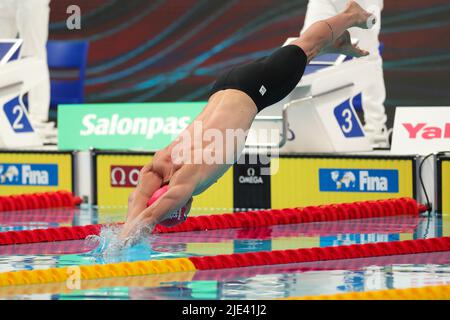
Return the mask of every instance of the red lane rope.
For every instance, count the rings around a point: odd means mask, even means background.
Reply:
[[[72,240],[68,241],[51,242],[43,243],[37,243],[23,244],[19,246],[0,246],[0,256],[3,255],[50,255],[73,254],[79,254],[83,253],[88,252],[95,248],[91,245],[87,245],[84,240]]]
[[[300,208],[279,209],[243,212],[230,214],[190,217],[184,223],[171,228],[160,226],[155,227],[155,233],[165,233],[214,230],[221,229],[266,227],[266,226],[342,220],[405,215],[417,216],[421,211],[421,207],[414,199],[408,198],[358,202],[348,204],[339,204]],[[53,228],[37,230],[4,232],[0,234],[0,245],[46,242],[83,239],[90,235],[98,235],[102,225],[89,225],[73,227]]]
[[[319,222],[291,225],[280,225],[256,228],[234,229],[221,229],[208,231],[207,233],[198,231],[175,234],[160,234],[158,239],[166,243],[193,242],[202,242],[209,243],[218,242],[226,240],[265,239],[301,237],[327,236],[339,234],[375,234],[413,233],[420,221],[420,217],[408,216],[395,216],[391,217],[375,218],[376,220],[369,221],[363,220],[347,221]]]
[[[298,237],[327,236],[339,234],[368,234],[374,233],[381,234],[404,233],[413,232],[420,221],[420,217],[414,217],[396,216],[386,218],[372,223],[368,223],[363,220],[359,220],[345,223],[340,221],[322,223],[324,222],[309,223],[298,225],[287,225],[273,226],[262,228],[240,229],[234,229],[218,230],[218,232],[230,230],[235,231],[233,239],[267,239],[283,237]],[[207,238],[201,241],[207,242]],[[388,221],[390,224],[386,224]]]
[[[34,209],[61,208],[62,207],[73,207],[81,203],[83,199],[76,197],[71,193],[66,191],[58,191],[56,192],[51,192],[28,194],[17,195],[7,196],[0,196],[0,212],[9,211],[18,211]]]
[[[9,231],[0,233],[0,245],[24,244],[31,243],[49,242],[71,240],[81,240],[90,235],[99,235],[102,225],[98,225],[93,225],[69,227],[64,227],[18,231]]]
[[[173,243],[186,242],[186,243],[195,242],[215,243],[226,240],[238,239],[242,240],[249,239],[271,239],[283,237],[316,236],[323,236],[347,233],[365,234],[370,233],[388,234],[397,233],[410,233],[414,231],[420,218],[414,217],[397,216],[380,219],[376,219],[378,223],[383,223],[383,225],[365,224],[361,221],[356,221],[353,223],[345,225],[337,221],[330,224],[316,223],[310,223],[302,225],[283,225],[279,226],[249,229],[231,229],[213,230],[207,233],[198,232],[192,233],[186,233],[178,235],[168,234],[160,237],[159,242],[155,245],[169,245]],[[9,254],[32,254],[42,251],[46,254],[53,251],[60,251],[66,253],[79,253],[80,243],[75,240],[83,240],[86,233],[95,232],[99,231],[98,225],[91,225],[86,232],[77,231],[74,236],[80,239],[61,240],[55,240],[49,243],[41,242],[30,242],[22,244],[20,247],[6,246],[0,246],[0,255]],[[57,231],[53,239],[58,239]],[[29,241],[33,240],[30,234]],[[23,233],[28,234],[24,231],[18,231]],[[88,251],[93,248],[89,248],[85,250]],[[48,229],[38,229],[41,230],[50,230]]]
[[[55,208],[53,209],[43,209],[27,210],[16,212],[6,212],[0,213],[0,224],[14,224],[21,223],[40,222],[55,223],[70,222],[72,221],[77,209],[75,208],[67,208],[63,210]]]
[[[450,236],[441,238],[410,240],[392,242],[361,244],[333,247],[297,249],[257,252],[199,257],[190,257],[188,258],[195,266],[197,270],[207,270],[258,266],[320,261],[361,258],[422,253],[450,251]]]
[[[441,251],[439,252],[432,252],[413,254],[370,257],[357,259],[321,261],[319,262],[310,262],[297,265],[302,272],[310,271],[329,270],[357,270],[365,267],[374,266],[378,266],[416,264],[448,264],[450,261],[450,251]]]
[[[217,280],[232,279],[238,277],[251,277],[262,274],[287,273],[298,273],[310,271],[339,270],[359,270],[362,268],[374,265],[379,266],[406,264],[447,264],[450,260],[450,252],[435,252],[433,253],[426,253],[411,255],[403,255],[389,256],[373,257],[357,259],[346,259],[329,261],[311,262],[295,264],[273,266],[269,267],[265,266],[256,266],[245,268],[226,269],[213,271],[207,270],[195,273],[193,281],[207,280]]]
[[[382,217],[404,215],[417,215],[421,212],[426,211],[425,207],[418,204],[414,199],[408,198],[393,199],[373,201],[365,201],[346,204],[340,204],[317,206],[312,206],[303,208],[275,209],[234,213],[217,215],[202,216],[189,218],[183,223],[174,227],[166,227],[159,225],[155,228],[155,233],[167,233],[193,231],[201,231],[219,229],[260,227],[274,225],[308,223],[312,222],[329,221]]]

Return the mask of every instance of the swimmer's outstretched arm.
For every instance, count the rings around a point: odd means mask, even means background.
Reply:
[[[180,208],[191,200],[194,191],[198,183],[199,179],[200,171],[196,165],[185,165],[172,176],[168,191],[164,194],[150,206],[144,210],[133,219],[125,223],[121,235],[122,240],[132,237],[144,227],[152,230],[155,225],[166,218],[167,214]]]

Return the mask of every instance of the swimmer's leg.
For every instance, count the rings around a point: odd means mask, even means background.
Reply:
[[[374,23],[374,16],[363,9],[355,2],[352,0],[348,4],[346,9],[341,13],[331,18],[319,21],[310,26],[301,36],[299,39],[291,43],[300,47],[306,54],[308,58],[308,62],[312,60],[316,56],[325,51],[330,52],[330,50],[337,41],[347,40],[342,38],[348,28],[355,27],[368,28],[370,23]],[[365,51],[361,50],[353,46],[355,55],[359,56],[369,54]]]

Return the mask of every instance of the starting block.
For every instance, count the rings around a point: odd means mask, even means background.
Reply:
[[[18,52],[21,42],[20,38],[10,40],[0,40],[0,143],[0,148],[34,147],[43,145],[42,141],[35,131],[30,120],[26,109],[23,102],[23,96],[32,88],[44,80],[45,68],[45,62],[36,58],[28,58],[11,61],[13,57],[18,58]]]
[[[359,152],[372,150],[370,143],[365,135],[363,127],[356,113],[354,105],[356,100],[360,98],[361,90],[371,84],[370,74],[376,71],[376,64],[367,58],[352,59],[343,55],[335,54],[328,54],[318,57],[309,64],[302,79],[290,95],[276,104],[265,109],[257,116],[249,134],[246,145],[247,149],[263,147],[270,148],[278,148],[280,153],[303,152]],[[275,142],[272,135],[267,139],[268,134],[261,135],[260,133],[269,130],[278,130],[280,134]],[[297,38],[289,38],[284,45],[288,44]]]

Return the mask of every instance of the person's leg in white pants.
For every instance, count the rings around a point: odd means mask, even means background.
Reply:
[[[0,38],[5,39],[12,39],[17,37],[18,33],[18,29],[16,21],[16,12],[17,4],[15,0],[0,0]]]
[[[20,38],[23,38],[22,57],[36,57],[47,62],[47,56],[46,45],[48,37],[49,17],[50,10],[49,5],[50,0],[15,0],[17,4],[16,20]],[[47,121],[48,117],[50,102],[50,79],[48,70],[47,68],[44,81],[29,92],[29,112],[31,117],[37,121]]]
[[[385,147],[388,146],[388,136],[386,128],[387,117],[386,116],[384,103],[386,96],[386,92],[382,64],[382,59],[379,50],[379,40],[378,38],[380,30],[378,21],[377,25],[368,30],[363,30],[355,28],[349,29],[351,36],[359,40],[359,45],[370,52],[369,58],[376,60],[379,67],[376,73],[370,76],[374,80],[372,85],[364,90],[362,94],[363,98],[362,103],[364,112],[365,126],[366,134],[375,146]],[[304,25],[302,31],[307,29],[312,24],[317,21],[328,18],[343,10],[348,2],[348,0],[309,0]],[[381,11],[383,8],[383,0],[356,0],[360,5],[366,9],[370,9],[371,6],[377,6]]]

